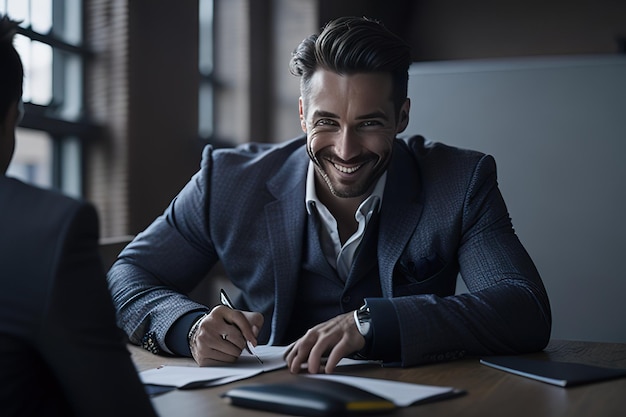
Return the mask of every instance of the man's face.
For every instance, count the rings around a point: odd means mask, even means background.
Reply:
[[[350,75],[342,75],[326,70],[317,70],[312,77],[309,96],[300,99],[300,115],[302,128],[307,134],[307,150],[316,167],[316,180],[319,188],[321,179],[335,197],[352,198],[364,196],[370,193],[378,179],[386,169],[390,161],[395,135],[405,129],[408,122],[409,101],[405,102],[400,112],[400,122],[396,120],[394,105],[392,99],[392,82],[391,75],[384,73],[361,73]]]

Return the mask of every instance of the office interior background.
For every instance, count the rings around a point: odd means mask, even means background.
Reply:
[[[0,0],[0,11],[23,22],[16,43],[26,66],[24,101],[26,113],[17,134],[17,149],[9,174],[92,201],[99,210],[102,240],[111,240],[139,233],[157,217],[198,168],[203,145],[222,147],[253,141],[280,142],[301,134],[297,110],[298,80],[289,73],[288,62],[294,46],[329,20],[342,15],[363,15],[376,18],[412,44],[414,62],[459,62],[526,57],[563,57],[625,54],[626,0],[397,0],[387,1],[365,0],[164,0]],[[555,322],[553,338],[626,342],[625,311],[621,299],[626,292],[626,283],[617,258],[614,267],[597,276],[581,277],[586,283],[573,285],[568,272],[543,275],[553,303]],[[623,220],[609,244],[626,251]],[[624,204],[624,186],[620,187],[615,201],[595,201],[588,204]],[[528,248],[534,259],[550,258],[550,253],[534,253]],[[524,243],[526,231],[516,228]]]

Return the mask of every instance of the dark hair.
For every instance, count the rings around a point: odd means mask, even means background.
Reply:
[[[301,42],[299,46],[294,50],[290,63],[290,70],[292,74],[301,77],[301,93],[305,99],[310,91],[310,79],[317,69],[324,69],[347,75],[368,72],[386,72],[391,74],[393,83],[393,99],[396,112],[399,112],[401,106],[407,96],[408,70],[411,63],[410,47],[407,43],[387,29],[378,21],[364,17],[342,17],[328,23],[319,35],[312,35]]]
[[[13,21],[6,16],[0,15],[0,122],[3,122],[7,114],[10,105],[20,99],[23,91],[22,87],[24,72],[22,63],[19,55],[13,45],[13,39],[19,22]]]

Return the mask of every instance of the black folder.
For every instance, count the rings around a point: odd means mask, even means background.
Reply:
[[[540,381],[564,387],[568,387],[602,381],[622,377],[626,377],[626,369],[610,368],[603,367],[570,362],[563,362],[534,359],[517,356],[493,356],[481,358],[480,362],[485,365],[501,370]]]
[[[364,414],[389,412],[396,409],[396,405],[392,402],[369,392],[349,385],[333,381],[310,378],[298,377],[294,381],[268,384],[254,384],[232,388],[221,396],[235,406],[258,409],[278,413],[305,416],[365,415]]]

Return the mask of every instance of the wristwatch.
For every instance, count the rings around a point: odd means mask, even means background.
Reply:
[[[367,339],[370,334],[371,330],[371,318],[370,309],[366,302],[365,304],[358,309],[354,311],[354,318],[356,326],[360,334]]]

